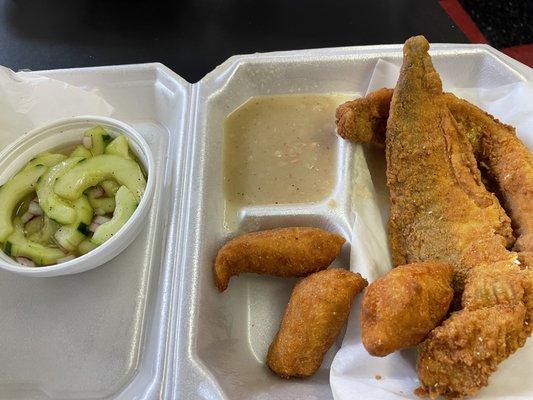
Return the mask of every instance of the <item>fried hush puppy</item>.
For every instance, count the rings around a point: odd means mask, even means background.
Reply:
[[[436,327],[445,317],[453,297],[453,291],[451,286],[453,274],[453,268],[450,264],[435,262],[423,262],[397,267],[371,284],[365,293],[362,303],[361,320],[361,328],[362,342],[369,354],[376,356],[385,356],[399,349],[413,347],[422,342],[432,329]]]
[[[282,378],[301,377],[308,377],[314,374],[321,365],[324,355],[333,344],[341,329],[346,323],[354,297],[367,286],[367,281],[358,274],[339,268],[334,268],[315,273],[303,279],[296,284],[293,290],[278,332],[268,351],[267,362],[270,369]]]
[[[222,292],[227,288],[230,278],[241,273],[249,272],[284,277],[303,277],[326,268],[333,262],[340,252],[345,240],[342,236],[316,228],[306,227],[290,227],[254,232],[237,237],[225,244],[219,251],[214,264],[214,274],[216,287]]]

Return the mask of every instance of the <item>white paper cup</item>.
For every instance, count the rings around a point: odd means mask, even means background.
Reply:
[[[75,144],[80,144],[84,133],[88,129],[96,125],[102,125],[113,137],[123,133],[129,140],[130,148],[144,168],[147,175],[147,183],[145,191],[137,208],[125,225],[116,234],[103,244],[92,251],[71,261],[55,265],[39,267],[26,267],[19,264],[0,250],[0,268],[22,275],[38,277],[47,277],[65,275],[83,272],[101,265],[115,257],[121,252],[133,241],[143,228],[145,219],[149,212],[155,186],[155,178],[153,174],[155,168],[152,152],[142,136],[130,126],[112,118],[92,116],[82,116],[78,117],[61,119],[31,131],[9,146],[0,153],[0,184],[3,184],[23,168],[27,162],[40,153]]]

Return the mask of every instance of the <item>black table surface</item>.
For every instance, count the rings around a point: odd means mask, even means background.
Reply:
[[[430,42],[468,42],[466,38],[442,9],[436,0],[307,0],[197,0],[193,1],[77,0],[0,0],[0,64],[16,70],[23,69],[35,70],[151,62],[161,62],[191,82],[195,82],[232,55],[268,51],[375,44],[401,43],[410,36],[423,33]]]

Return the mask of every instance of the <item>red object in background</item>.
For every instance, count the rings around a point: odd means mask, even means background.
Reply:
[[[439,2],[441,6],[448,14],[461,30],[467,37],[472,43],[489,43],[485,37],[471,18],[461,5],[458,0],[440,0]]]
[[[506,48],[500,50],[511,57],[533,68],[533,44],[526,44],[528,45],[523,45],[510,47]]]
[[[487,39],[479,29],[470,16],[461,5],[458,0],[439,0],[441,7],[445,10],[455,23],[472,43],[488,43]],[[533,44],[525,44],[527,45],[522,45],[498,49],[513,58],[533,68]]]

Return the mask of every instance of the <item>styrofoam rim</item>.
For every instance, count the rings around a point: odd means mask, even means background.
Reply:
[[[135,236],[129,238],[129,242],[125,246],[123,242],[128,240],[126,233],[134,224],[141,223],[141,217],[146,214],[146,209],[150,206],[155,186],[155,179],[153,175],[155,168],[155,164],[152,152],[145,140],[134,128],[127,124],[113,118],[88,115],[60,119],[34,129],[29,132],[3,150],[0,154],[0,160],[4,158],[27,141],[44,132],[65,125],[67,130],[69,125],[80,123],[91,123],[111,126],[135,142],[136,147],[143,153],[138,159],[142,163],[147,175],[147,184],[143,195],[136,210],[123,227],[112,237],[103,244],[86,254],[64,263],[38,267],[26,267],[18,264],[14,261],[11,265],[0,258],[0,268],[19,274],[37,277],[60,276],[62,272],[69,274],[83,272],[98,267],[116,256],[121,252],[134,240]],[[88,259],[101,259],[92,265],[83,267],[82,264],[88,264]],[[3,256],[8,256],[0,249]]]

